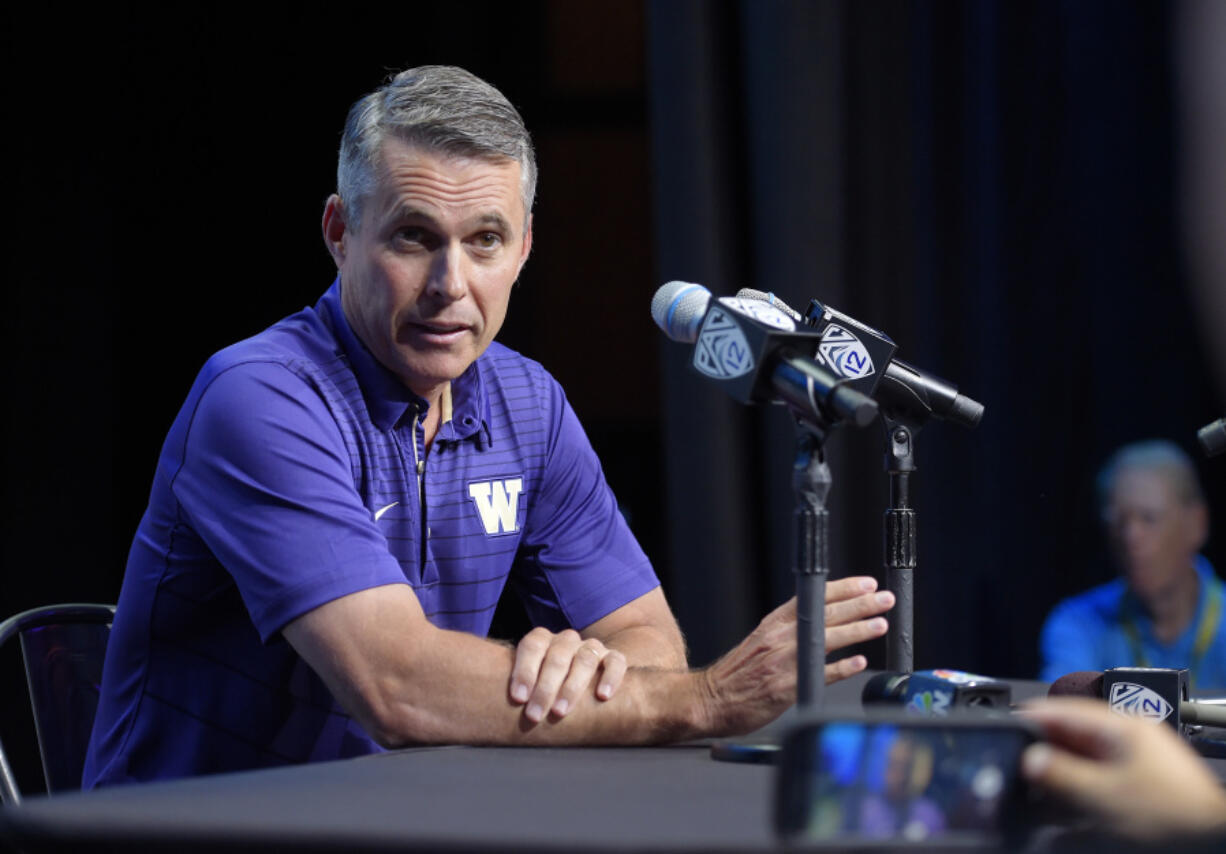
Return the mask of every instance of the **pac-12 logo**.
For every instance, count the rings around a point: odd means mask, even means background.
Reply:
[[[872,375],[875,369],[870,354],[862,342],[851,332],[837,324],[831,324],[826,328],[818,348],[819,361],[827,365],[839,376],[851,379],[858,379]]]
[[[753,370],[755,362],[745,337],[739,325],[729,314],[719,307],[712,307],[708,312],[698,337],[693,357],[693,365],[700,372],[715,379],[724,380],[743,376]]]
[[[468,493],[477,511],[486,534],[492,536],[518,532],[518,499],[523,487],[522,477],[469,483]]]
[[[1165,720],[1173,711],[1172,705],[1160,694],[1145,686],[1127,682],[1118,682],[1112,685],[1109,700],[1110,709],[1119,714],[1145,719],[1157,723]]]

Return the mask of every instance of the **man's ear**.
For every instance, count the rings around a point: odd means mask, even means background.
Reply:
[[[339,270],[346,256],[345,239],[347,228],[343,203],[338,194],[331,194],[326,202],[322,220],[322,230],[325,243]]]
[[[532,247],[533,239],[533,217],[530,213],[528,216],[521,246],[521,252],[517,269],[517,278],[528,258]]]
[[[1189,544],[1194,553],[1199,553],[1206,543],[1209,535],[1209,527],[1208,508],[1202,503],[1197,502],[1188,506],[1185,510]]]

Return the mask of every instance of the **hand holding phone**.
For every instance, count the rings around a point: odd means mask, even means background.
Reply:
[[[1020,774],[1021,753],[1036,738],[1036,729],[1028,722],[1006,715],[990,717],[980,714],[925,719],[896,713],[865,718],[828,718],[800,724],[784,739],[776,792],[776,829],[785,839],[810,843],[835,842],[843,846],[859,843],[1005,843],[1023,831],[1027,793]]]
[[[1042,727],[1048,741],[1028,750],[1023,758],[1023,774],[1033,785],[1076,807],[1103,830],[1143,840],[1169,839],[1180,834],[1226,834],[1226,791],[1201,759],[1167,726],[1111,712],[1105,703],[1084,698],[1066,697],[1044,700],[1029,707],[1022,713]]]

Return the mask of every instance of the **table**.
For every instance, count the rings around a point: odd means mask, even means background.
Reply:
[[[432,850],[574,851],[581,850],[768,850],[774,845],[768,822],[772,767],[714,762],[703,745],[681,747],[592,749],[443,747],[405,750],[353,760],[133,786],[27,801],[18,809],[4,811],[0,832],[32,850],[92,850],[105,842],[120,848],[157,843],[171,850],[188,850],[188,845],[228,852],[291,846],[341,851]]]
[[[709,742],[655,748],[499,748],[443,747],[410,749],[350,760],[130,786],[26,800],[20,807],[0,810],[0,838],[28,851],[148,850],[246,852],[280,850],[363,852],[413,851],[778,851],[770,823],[774,769],[767,765],[718,762],[710,758]],[[863,674],[827,692],[831,707],[858,699]],[[1014,700],[1044,692],[1042,683],[1014,683]]]

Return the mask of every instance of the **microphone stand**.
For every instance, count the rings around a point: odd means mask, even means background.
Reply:
[[[824,437],[798,421],[796,451],[792,481],[796,498],[794,517],[796,539],[794,573],[796,577],[798,666],[797,704],[801,713],[818,711],[822,707],[825,682],[825,594],[828,575],[828,512],[825,504],[832,484],[831,472],[823,452]]]
[[[913,588],[917,549],[917,515],[910,502],[909,476],[916,470],[914,455],[914,440],[921,426],[914,422],[883,411],[886,449],[885,463],[890,483],[890,504],[884,516],[884,561],[886,577],[886,588],[894,593],[896,601],[888,623],[886,668],[889,672],[913,673],[913,629],[914,597]]]
[[[828,514],[826,502],[832,483],[831,471],[824,455],[824,443],[831,426],[809,415],[808,420],[796,417],[796,453],[793,465],[795,552],[793,570],[796,577],[797,635],[797,710],[802,715],[819,712],[824,701],[826,644],[825,639],[825,596],[828,573]],[[710,754],[714,760],[755,763],[775,763],[780,750],[779,728],[773,724],[748,739],[720,740],[711,745]]]

